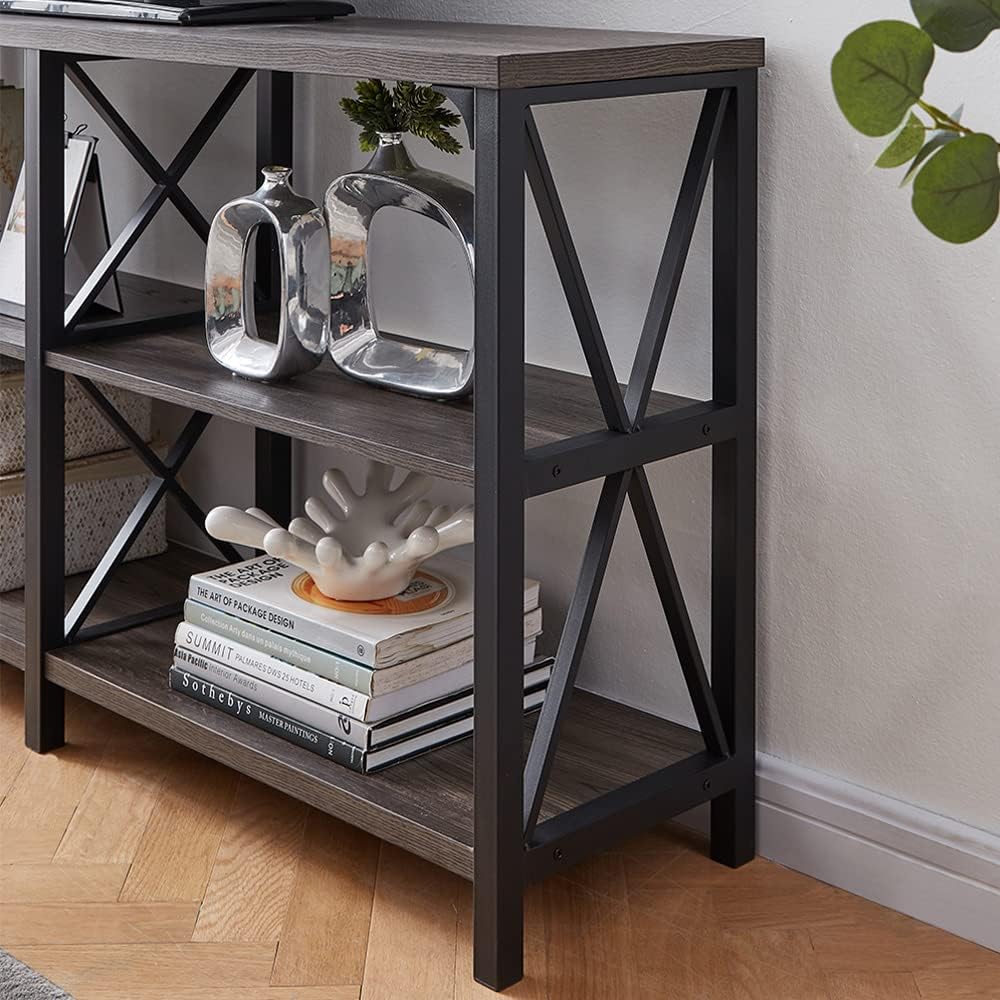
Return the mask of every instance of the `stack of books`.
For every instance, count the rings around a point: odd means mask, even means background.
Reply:
[[[177,628],[170,687],[359,772],[369,773],[470,735],[473,727],[473,566],[442,556],[425,564],[404,593],[374,602],[339,602],[320,594],[308,573],[275,557],[264,556],[192,577],[183,621]],[[524,711],[540,709],[550,675],[550,662],[535,662],[535,645],[542,626],[538,581],[524,581]]]

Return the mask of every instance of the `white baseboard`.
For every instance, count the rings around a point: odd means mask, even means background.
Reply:
[[[778,863],[1000,952],[1000,837],[763,753],[757,756],[758,853]],[[686,826],[708,833],[708,807],[700,807],[676,818]]]
[[[757,762],[758,852],[766,858],[1000,952],[1000,837],[762,753]]]

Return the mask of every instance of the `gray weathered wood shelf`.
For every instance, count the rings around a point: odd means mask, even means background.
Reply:
[[[441,403],[388,392],[346,377],[331,363],[287,383],[272,385],[250,382],[231,375],[211,359],[201,326],[174,331],[164,331],[49,351],[46,359],[52,367],[71,374],[307,441],[418,470],[468,486],[474,484],[473,409],[471,402]],[[561,441],[574,434],[605,427],[590,378],[537,366],[526,366],[525,447],[529,449]],[[0,317],[0,350],[23,358],[24,324]],[[650,415],[682,410],[698,401],[664,393],[653,393]]]
[[[678,34],[351,18],[323,24],[297,25],[242,25],[186,29],[168,25],[120,23],[110,27],[104,22],[5,15],[2,22],[3,45],[93,55],[226,66],[250,66],[266,70],[359,77],[414,78],[442,85],[502,89],[748,69],[763,65],[764,39]]]
[[[473,785],[471,738],[373,775],[362,776],[171,690],[164,681],[172,655],[174,622],[164,621],[48,653],[45,673],[57,684],[157,732],[204,753],[256,779],[295,796],[468,878],[473,874]],[[542,817],[549,818],[704,748],[699,733],[594,695],[578,693],[565,729]],[[188,575],[214,564],[204,556],[177,548],[163,556],[125,564],[102,605],[102,616],[138,612],[151,600],[180,595]],[[23,668],[24,644],[23,591],[1,595],[0,658]],[[67,580],[67,596],[73,596],[86,579],[84,575]],[[534,716],[525,722],[525,750],[534,726]]]
[[[99,320],[102,335],[116,334],[121,335],[140,329],[177,325],[179,316],[189,319],[203,314],[204,293],[199,289],[193,289],[172,283],[127,273],[119,273],[119,283],[124,311],[121,316],[104,316]],[[25,326],[22,320],[0,314],[0,355],[21,360],[25,358]],[[91,326],[83,322],[76,335],[82,342],[87,339]]]

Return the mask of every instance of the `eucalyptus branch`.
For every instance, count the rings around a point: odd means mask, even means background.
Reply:
[[[917,106],[931,117],[933,121],[933,127],[939,130],[951,131],[961,135],[970,135],[975,134],[975,130],[964,126],[953,118],[922,99],[917,101]]]
[[[898,20],[882,20],[863,25],[846,37],[832,62],[831,73],[835,96],[847,120],[861,133],[871,137],[892,136],[874,165],[884,169],[906,168],[901,187],[912,185],[912,209],[922,224],[939,238],[958,244],[981,238],[1000,218],[1000,144],[994,136],[960,123],[960,111],[950,116],[923,97],[938,47],[953,52],[967,52],[981,44],[994,31],[1000,30],[1000,0],[910,0],[918,25]]]

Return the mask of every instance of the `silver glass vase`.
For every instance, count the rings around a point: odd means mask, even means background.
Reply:
[[[281,380],[310,370],[320,363],[329,347],[330,276],[328,232],[322,211],[311,201],[295,193],[289,185],[290,170],[281,166],[264,169],[264,183],[256,193],[230,202],[218,212],[211,227],[206,256],[206,329],[209,349],[217,362],[244,378],[263,381]],[[253,278],[257,229],[269,225],[276,233],[281,277],[277,339],[273,344],[259,336],[256,320]]]
[[[469,266],[470,279],[474,279],[474,189],[452,176],[418,167],[409,156],[400,133],[384,133],[379,135],[379,148],[365,168],[336,179],[328,189],[325,204],[331,244],[331,357],[347,375],[384,387],[416,395],[441,399],[461,397],[471,392],[474,358],[472,350],[456,349],[388,333],[378,328],[373,308],[369,280],[369,235],[376,212],[390,206],[414,212],[444,226],[460,242]]]

